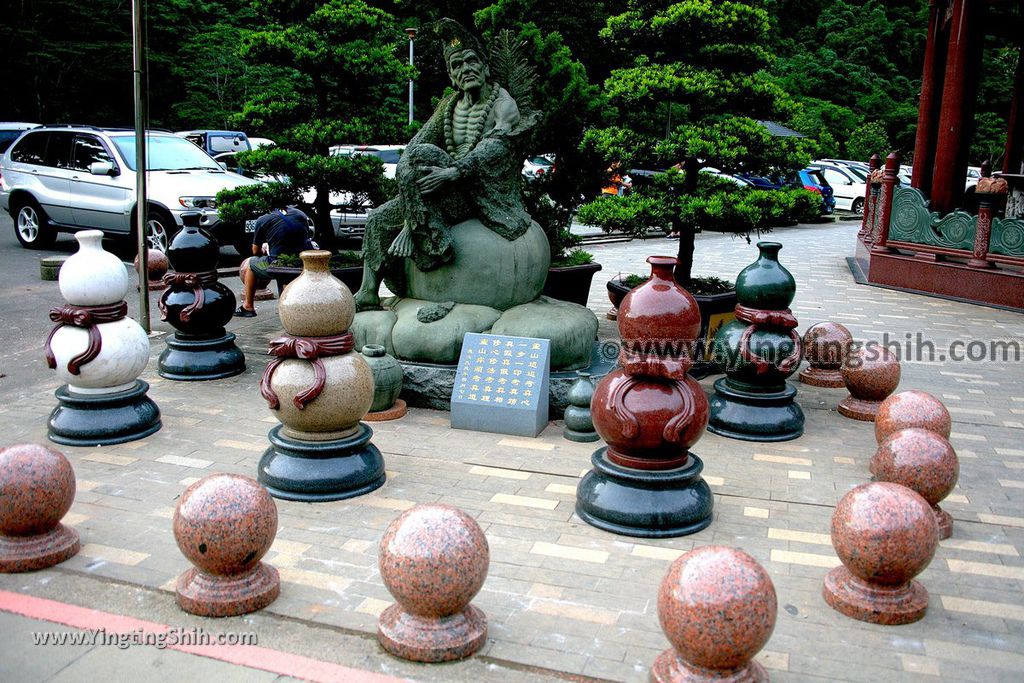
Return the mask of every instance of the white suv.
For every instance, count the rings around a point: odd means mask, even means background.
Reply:
[[[134,130],[97,128],[89,126],[45,126],[27,131],[0,158],[0,206],[14,218],[17,239],[26,248],[42,248],[52,245],[57,232],[97,228],[110,236],[128,236],[132,231],[136,206],[135,189],[136,138]],[[221,190],[260,182],[226,171],[205,152],[183,138],[169,133],[147,132],[147,238],[150,248],[164,250],[182,224],[181,213],[200,213],[200,224],[223,244],[232,244],[246,255],[251,250],[243,226],[220,221],[214,196]]]

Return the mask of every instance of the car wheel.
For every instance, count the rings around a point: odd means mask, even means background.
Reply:
[[[177,226],[170,214],[160,209],[151,209],[146,220],[146,240],[148,249],[161,251],[166,253],[171,242],[177,231]]]
[[[35,200],[29,199],[22,204],[15,215],[14,222],[16,237],[23,247],[33,249],[47,248],[53,245],[56,239],[56,234],[44,212]]]
[[[852,212],[858,215],[862,215],[864,208],[864,198],[858,198],[853,201],[851,208]]]

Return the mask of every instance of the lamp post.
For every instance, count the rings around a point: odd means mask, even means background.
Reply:
[[[410,126],[413,122],[414,118],[413,95],[414,84],[412,75],[410,74],[408,90],[408,100],[409,104],[408,115],[408,122]],[[409,27],[405,29],[409,39],[409,65],[414,66],[414,39],[418,29],[413,27]]]

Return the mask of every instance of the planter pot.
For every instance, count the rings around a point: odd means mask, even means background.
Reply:
[[[338,268],[332,268],[330,272],[335,277],[343,281],[352,293],[356,292],[361,285],[363,270],[363,266],[360,264]],[[282,293],[285,287],[302,273],[302,267],[268,266],[267,271],[277,284],[278,294]]]
[[[549,297],[578,304],[584,306],[588,306],[589,292],[594,274],[602,269],[601,263],[591,263],[581,265],[554,267],[549,268],[546,282],[542,293]]]
[[[699,378],[724,372],[723,367],[705,360],[711,353],[709,340],[713,340],[720,328],[735,319],[735,306],[738,298],[735,290],[723,293],[706,295],[693,295],[699,306],[701,318],[698,349],[704,349],[696,358],[696,362],[690,372],[692,376]],[[609,298],[616,310],[630,289],[617,276],[606,283]]]

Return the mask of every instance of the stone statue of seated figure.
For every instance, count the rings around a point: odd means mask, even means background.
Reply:
[[[554,333],[573,337],[572,350],[559,359],[561,366],[586,367],[597,326],[595,315],[581,306],[570,315],[561,309],[573,305],[540,296],[550,263],[550,251],[544,232],[524,208],[521,188],[522,140],[540,116],[536,111],[521,112],[513,95],[492,79],[485,52],[475,38],[454,21],[442,20],[437,26],[444,39],[444,58],[455,92],[442,99],[431,118],[407,145],[397,166],[398,196],[370,212],[365,232],[363,281],[355,297],[358,313],[353,329],[358,344],[382,344],[399,359],[435,363],[455,363],[465,332],[483,332],[551,338],[544,326],[502,331],[501,319],[507,311],[516,321],[534,317],[513,309],[524,306],[559,307],[559,313],[531,311],[543,317],[575,318],[579,336],[566,330]],[[382,280],[397,297],[380,302],[379,291]]]

